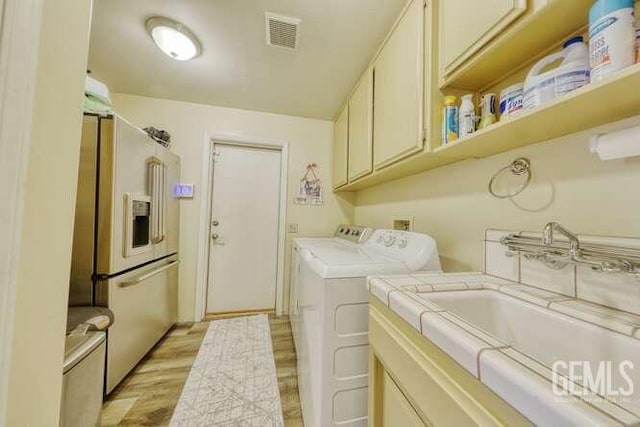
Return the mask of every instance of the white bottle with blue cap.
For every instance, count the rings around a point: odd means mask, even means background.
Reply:
[[[634,0],[598,0],[591,8],[589,14],[589,42],[591,75],[592,81],[597,81],[611,74],[621,70],[635,63],[635,35]]]
[[[581,36],[577,36],[566,41],[563,45],[563,50],[548,56],[544,58],[534,65],[527,76],[524,86],[523,109],[527,111],[551,101],[557,96],[561,96],[590,83],[589,51]],[[541,71],[561,59],[563,60],[557,67],[545,72]]]

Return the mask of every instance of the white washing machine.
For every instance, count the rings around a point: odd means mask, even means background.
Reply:
[[[393,230],[376,230],[365,241],[337,242],[312,242],[296,239],[296,257],[293,264],[291,307],[290,313],[298,361],[298,384],[305,426],[310,427],[341,426],[367,426],[368,338],[368,296],[365,280],[368,275],[391,274],[404,274],[416,271],[441,271],[439,259],[435,241],[427,235]]]

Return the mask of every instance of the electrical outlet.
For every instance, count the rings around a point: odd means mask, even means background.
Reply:
[[[411,215],[410,217],[397,217],[393,218],[392,223],[392,228],[395,230],[408,231],[412,231],[413,229],[413,223],[414,219]]]
[[[290,233],[298,233],[298,224],[296,223],[288,223],[287,226],[287,232]]]

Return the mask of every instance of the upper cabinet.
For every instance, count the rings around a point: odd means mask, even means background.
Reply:
[[[440,55],[441,69],[444,75],[449,74],[473,55],[489,41],[527,11],[527,0],[448,0],[440,2]]]
[[[387,40],[374,63],[374,98],[373,135],[374,169],[380,169],[422,149],[424,144],[422,123],[423,81],[423,57],[424,5],[423,0],[412,0]]]
[[[338,117],[334,124],[333,158],[333,188],[336,189],[348,183],[347,166],[348,168],[348,146],[349,118],[349,110],[347,105]]]
[[[482,93],[498,93],[516,82],[523,82],[532,66],[541,58],[562,48],[562,42],[571,36],[585,35],[589,12],[594,0],[409,0],[350,96],[336,123],[334,186],[341,191],[357,191],[386,182],[470,158],[480,158],[545,141],[640,114],[640,98],[627,95],[640,84],[640,63],[600,81],[591,83],[534,109],[503,120],[449,144],[441,144],[443,96],[474,94],[476,103]]]
[[[372,71],[369,67],[361,79],[349,102],[348,149],[348,175],[349,183],[372,172],[373,146],[373,128],[372,124],[373,116],[373,86]]]

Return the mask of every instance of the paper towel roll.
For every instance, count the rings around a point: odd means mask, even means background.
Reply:
[[[590,149],[592,153],[596,153],[602,161],[631,157],[640,155],[640,126],[610,133],[597,135],[592,136],[590,142]]]

